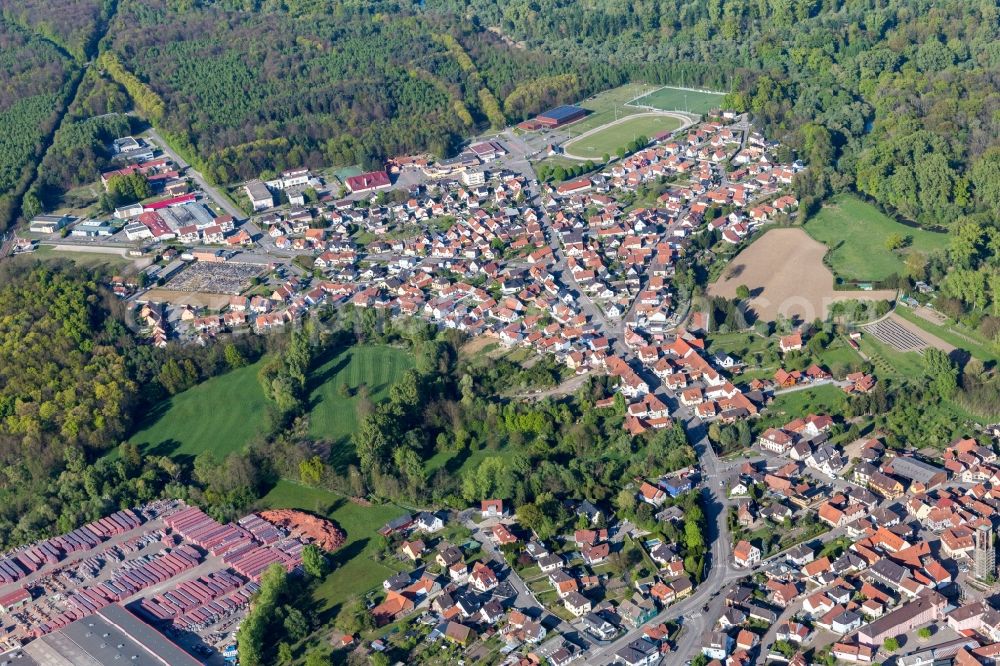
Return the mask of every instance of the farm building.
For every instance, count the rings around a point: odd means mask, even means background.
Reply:
[[[555,128],[563,126],[581,119],[587,114],[587,110],[578,106],[568,105],[563,105],[552,109],[542,113],[536,117],[536,121],[542,125],[549,128]]]

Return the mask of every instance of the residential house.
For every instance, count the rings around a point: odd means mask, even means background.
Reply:
[[[738,567],[747,568],[753,567],[760,562],[761,557],[761,553],[760,549],[752,544],[748,541],[742,539],[733,550],[734,562]]]
[[[576,617],[581,617],[592,611],[592,604],[590,600],[578,592],[574,591],[568,594],[563,598],[563,602],[566,609]]]

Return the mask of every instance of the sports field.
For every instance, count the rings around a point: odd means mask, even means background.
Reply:
[[[259,362],[210,379],[162,402],[149,413],[130,440],[139,445],[146,455],[167,455],[174,457],[193,457],[206,450],[212,451],[219,460],[232,452],[241,450],[256,435],[264,430],[268,402],[257,379],[257,374],[263,362]]]
[[[598,93],[580,102],[578,106],[586,109],[590,112],[586,117],[559,130],[575,137],[583,133],[610,123],[616,119],[641,112],[639,108],[625,105],[637,97],[654,90],[656,87],[646,84],[632,83]]]
[[[671,116],[643,114],[614,122],[604,127],[578,137],[564,145],[565,152],[569,155],[586,159],[600,160],[604,154],[613,155],[639,136],[651,137],[665,131],[671,131],[681,126],[681,119]]]
[[[835,273],[843,279],[851,281],[881,280],[894,273],[903,274],[905,270],[905,256],[913,252],[928,252],[946,247],[948,240],[947,235],[905,225],[890,218],[868,203],[852,195],[839,195],[829,200],[818,213],[805,223],[804,228],[813,237],[831,248],[829,260]],[[894,233],[910,239],[909,244],[901,250],[893,251],[886,248],[886,241]]]
[[[363,384],[367,385],[370,400],[375,404],[386,397],[389,389],[402,373],[413,366],[412,354],[402,349],[386,346],[355,346],[336,354],[317,367],[310,379],[312,388],[310,396],[310,434],[317,438],[346,444],[357,426],[356,410],[359,397],[358,389]],[[347,398],[341,394],[341,388],[345,383],[350,390],[350,394]],[[348,456],[344,463],[353,461],[353,448]]]
[[[690,113],[703,114],[714,108],[718,108],[726,94],[669,87],[664,87],[636,99],[630,103],[635,106],[671,111],[685,111]]]

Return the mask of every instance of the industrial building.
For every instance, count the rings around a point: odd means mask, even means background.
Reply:
[[[251,203],[254,212],[267,209],[274,205],[274,199],[272,194],[266,185],[262,182],[258,180],[247,182],[244,187],[246,193]]]
[[[587,115],[587,110],[578,106],[570,105],[563,105],[549,110],[538,115],[535,120],[543,126],[550,128],[557,128],[578,121]]]
[[[0,663],[17,663],[20,666],[110,666],[124,664],[132,666],[197,666],[202,663],[167,639],[164,635],[120,605],[114,604],[33,641],[23,647],[0,656]]]
[[[43,214],[37,216],[32,219],[29,225],[29,231],[33,233],[56,233],[71,224],[76,218],[66,215],[47,215]]]

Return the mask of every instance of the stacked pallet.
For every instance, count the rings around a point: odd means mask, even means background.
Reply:
[[[86,614],[90,614],[111,603],[122,601],[145,589],[162,583],[196,566],[200,559],[198,553],[188,546],[183,546],[155,557],[145,557],[130,563],[129,568],[120,570],[109,580],[89,588],[80,588],[68,597],[69,604]]]
[[[141,517],[130,509],[126,509],[115,513],[83,526],[99,536],[104,540],[127,532],[140,526],[143,521]]]
[[[0,559],[0,583],[7,584],[13,583],[19,581],[30,573],[20,562],[16,556],[11,556]]]
[[[194,609],[174,620],[174,626],[181,630],[195,630],[199,627],[208,626],[229,615],[241,609],[248,607],[254,595],[259,590],[259,586],[252,582],[226,596]]]
[[[32,630],[32,634],[34,638],[38,638],[61,628],[85,616],[86,615],[74,609],[71,610],[49,619],[35,626]]]
[[[51,541],[68,554],[92,549],[96,547],[103,539],[96,531],[92,531],[88,526],[84,526],[66,534],[53,538]]]
[[[69,533],[34,544],[0,559],[0,584],[14,583],[46,566],[56,564],[64,559],[68,554],[86,551],[95,548],[104,541],[138,527],[144,522],[141,515],[131,510],[123,510],[88,524]]]
[[[295,541],[284,544],[255,547],[231,560],[224,558],[224,561],[232,566],[234,570],[254,582],[258,582],[264,571],[273,564],[279,564],[290,572],[301,563],[301,543]]]
[[[138,606],[141,611],[150,618],[163,621],[172,620],[188,612],[213,601],[240,588],[244,582],[240,577],[225,571],[219,571],[181,584],[174,589],[158,595],[150,599],[142,599]]]
[[[231,523],[223,525],[214,520],[196,507],[189,507],[165,518],[165,523],[186,540],[203,548],[215,555],[223,555],[231,550],[243,547],[252,541],[250,534],[245,530]]]
[[[239,525],[251,533],[254,539],[265,545],[278,542],[284,535],[273,525],[256,514],[251,514],[237,521]]]

